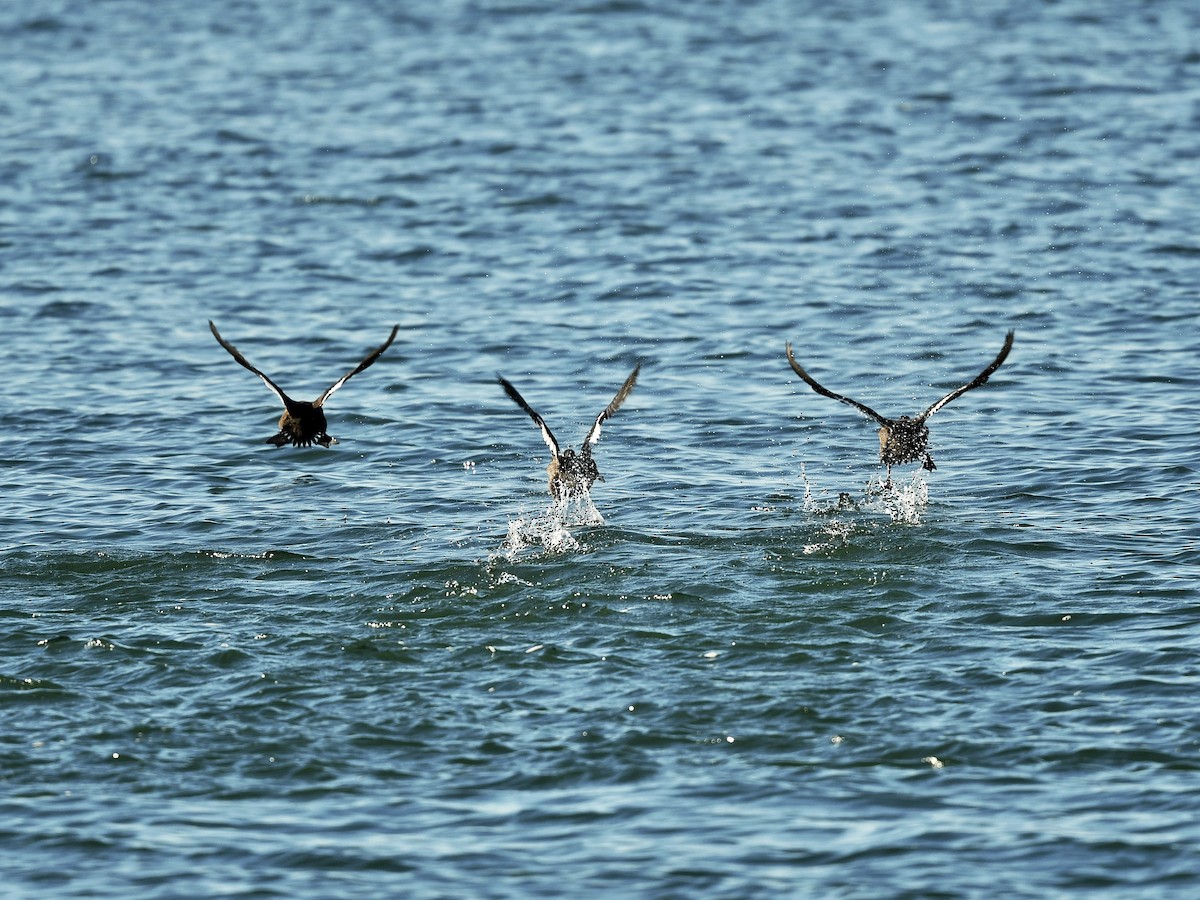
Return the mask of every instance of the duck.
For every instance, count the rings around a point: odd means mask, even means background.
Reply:
[[[891,486],[891,471],[893,466],[920,461],[924,470],[932,471],[937,468],[928,450],[929,431],[926,420],[945,406],[967,392],[984,385],[1006,360],[1013,345],[1014,331],[1009,329],[1000,352],[990,364],[971,381],[947,394],[914,417],[903,415],[896,418],[887,418],[859,401],[833,392],[820,384],[796,361],[790,341],[786,343],[786,354],[791,367],[814,392],[854,407],[879,423],[880,462],[887,467],[887,486]]]
[[[278,424],[279,432],[264,441],[278,448],[288,445],[296,447],[309,447],[314,444],[327,448],[339,441],[327,433],[328,423],[323,408],[326,401],[352,377],[372,365],[393,342],[399,329],[399,325],[394,326],[386,341],[374,350],[353,369],[336,381],[313,402],[292,399],[268,376],[249,362],[236,347],[222,337],[213,321],[209,320],[209,328],[219,344],[241,365],[259,377],[276,395],[285,407]]]
[[[592,454],[592,449],[599,440],[603,423],[618,411],[634,388],[642,363],[638,363],[610,402],[596,418],[579,451],[561,446],[541,415],[525,400],[512,383],[497,372],[497,380],[509,397],[527,413],[540,430],[543,439],[551,451],[552,458],[547,468],[548,490],[555,502],[560,505],[589,496],[591,488],[596,481],[604,481]]]

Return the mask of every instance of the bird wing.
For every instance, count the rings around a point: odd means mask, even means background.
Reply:
[[[835,393],[822,386],[805,371],[795,359],[790,342],[786,346],[787,358],[794,371],[817,393],[835,400],[851,405],[883,425],[888,425],[888,420],[861,402],[852,399]]]
[[[1012,347],[1014,336],[1014,331],[1010,330],[1007,334],[1004,345],[995,359],[972,381],[948,394],[933,404],[918,417],[916,421],[922,421],[927,418],[964,393],[985,384],[989,378],[1004,362]]]
[[[282,389],[265,374],[247,361],[238,349],[222,337],[213,321],[209,320],[210,329],[218,342],[238,363],[262,379],[266,384],[277,396],[286,408],[290,410],[296,402],[288,397]]]
[[[375,361],[391,344],[395,338],[399,328],[398,323],[393,328],[387,340],[372,352],[352,370],[345,375],[328,388],[314,403],[314,407],[321,407],[326,400],[352,377],[372,365]]]
[[[640,363],[638,363],[606,408],[598,415],[592,428],[585,439],[584,446],[593,445],[599,440],[602,424],[611,416],[616,413],[633,389],[640,371]]]
[[[559,458],[560,452],[559,444],[541,416],[528,404],[513,385],[497,373],[497,379],[510,398],[527,413],[539,428],[545,442],[550,449],[555,459]]]

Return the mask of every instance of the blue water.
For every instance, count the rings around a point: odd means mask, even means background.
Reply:
[[[1192,897],[1200,887],[1200,620],[1196,403],[1200,382],[1200,8],[1190,1],[1018,3],[366,2],[44,2],[0,8],[0,347],[5,363],[0,659],[0,874],[7,897],[530,897]],[[787,340],[815,378],[889,415],[914,414],[981,371],[1013,328],[1016,346],[993,378],[930,418],[935,472],[902,466],[882,494],[873,422],[803,386],[783,356]],[[564,443],[576,445],[637,361],[642,377],[595,449],[602,474],[583,525],[547,514],[546,446],[494,379],[512,379]],[[332,449],[273,449],[277,399],[211,339],[207,319],[293,395],[311,400],[400,325],[397,343],[328,402]]]

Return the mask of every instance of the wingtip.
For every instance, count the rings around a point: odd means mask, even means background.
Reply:
[[[809,379],[806,372],[796,359],[793,350],[792,345],[790,341],[785,341],[785,355],[791,369],[803,379],[807,383]]]
[[[999,356],[1002,362],[1005,358],[1006,359],[1014,344],[1015,329],[1009,329]]]

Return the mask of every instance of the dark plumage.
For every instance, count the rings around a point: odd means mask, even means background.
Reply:
[[[298,447],[307,447],[315,443],[327,448],[338,440],[327,434],[327,422],[323,409],[324,402],[352,377],[370,366],[392,343],[398,331],[399,325],[394,326],[387,340],[372,352],[357,366],[333,384],[313,402],[293,400],[264,373],[249,363],[237,349],[220,335],[214,323],[210,319],[209,326],[218,343],[241,365],[262,379],[283,403],[285,410],[279,421],[279,433],[264,441],[279,447],[289,444]]]
[[[795,359],[790,342],[786,346],[786,354],[792,369],[817,393],[852,406],[879,422],[880,460],[888,468],[888,483],[891,484],[891,466],[921,460],[924,469],[933,471],[936,467],[927,450],[929,431],[924,421],[944,406],[968,391],[983,385],[1005,360],[1013,344],[1014,332],[1010,330],[997,357],[973,380],[943,397],[914,418],[903,416],[893,419],[885,418],[864,404],[826,389],[812,378]]]
[[[617,411],[633,389],[640,370],[640,362],[629,376],[608,405],[597,417],[578,453],[569,447],[563,450],[541,416],[528,404],[513,385],[501,376],[497,374],[498,381],[511,399],[528,414],[540,430],[543,438],[552,453],[552,459],[547,468],[550,494],[559,503],[586,496],[594,482],[603,479],[592,456],[592,446],[599,440],[602,424]]]

